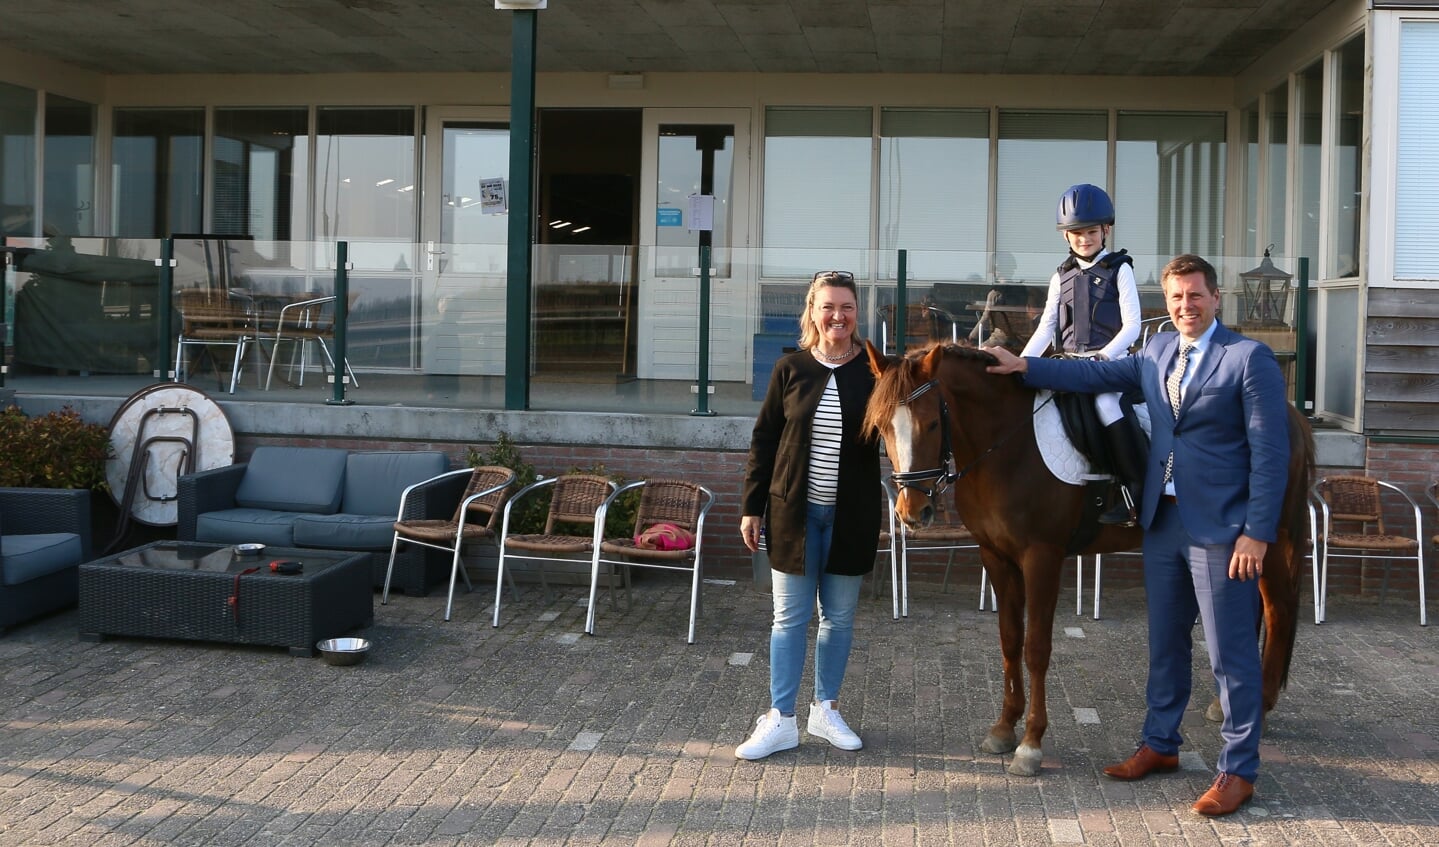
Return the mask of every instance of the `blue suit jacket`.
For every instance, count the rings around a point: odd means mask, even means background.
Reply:
[[[1171,332],[1155,335],[1137,355],[1113,361],[1029,359],[1026,383],[1034,387],[1100,393],[1140,389],[1147,402],[1153,427],[1140,519],[1146,530],[1152,523],[1163,487],[1164,466],[1172,449],[1174,456],[1173,477],[1181,520],[1188,534],[1203,544],[1232,544],[1241,533],[1266,543],[1275,541],[1286,486],[1289,450],[1288,415],[1284,378],[1272,351],[1265,345],[1235,333],[1219,325],[1187,386],[1177,420],[1171,413],[1165,382],[1177,356],[1179,334]]]

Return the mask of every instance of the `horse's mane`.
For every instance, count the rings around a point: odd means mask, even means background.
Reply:
[[[944,357],[967,360],[986,365],[998,364],[997,359],[990,353],[982,349],[954,344],[942,344],[928,347],[910,352],[903,357],[887,358],[886,368],[876,381],[869,403],[863,426],[865,434],[878,435],[892,420],[895,408],[904,403],[915,390],[928,380],[920,375],[922,364],[936,346],[942,347]]]

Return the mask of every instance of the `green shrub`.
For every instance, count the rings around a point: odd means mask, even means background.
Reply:
[[[516,472],[515,492],[534,482],[540,477],[534,466],[526,461],[508,433],[501,431],[494,444],[483,451],[475,447],[468,448],[465,461],[472,467],[484,465],[503,466]],[[550,504],[550,489],[543,489],[528,497],[511,511],[510,533],[535,534],[543,532]],[[605,537],[621,537],[632,535],[639,501],[639,490],[627,493],[612,504],[607,514]],[[622,476],[611,473],[601,464],[597,463],[587,468],[571,467],[565,472],[602,475],[610,478],[622,486],[626,480]],[[571,533],[584,530],[571,526],[560,526],[555,529],[562,533]]]
[[[495,443],[483,451],[475,447],[467,448],[466,461],[469,466],[499,466],[509,468],[515,472],[516,478],[512,493],[516,493],[539,479],[536,468],[524,460],[519,449],[508,434],[501,430]],[[543,532],[546,517],[549,506],[549,491],[541,490],[511,510],[510,533],[515,534],[533,534]]]
[[[112,454],[108,430],[100,424],[88,424],[70,407],[35,418],[27,418],[17,405],[0,411],[0,469],[0,486],[7,487],[108,490],[104,466]]]

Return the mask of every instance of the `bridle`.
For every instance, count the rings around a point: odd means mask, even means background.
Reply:
[[[952,447],[947,403],[941,392],[937,398],[939,406],[939,424],[941,431],[940,456],[940,466],[932,469],[891,473],[891,479],[899,490],[911,489],[931,499],[945,492],[953,482],[964,477],[981,461],[1008,441],[1014,434],[1013,430],[991,445],[961,469],[956,471]],[[899,405],[906,406],[939,385],[936,377],[918,387]],[[1039,408],[1054,401],[1053,393]],[[925,486],[920,483],[933,480],[933,486]],[[1032,413],[1037,414],[1038,408]]]
[[[939,405],[939,425],[941,433],[940,454],[940,466],[936,468],[892,473],[891,479],[899,489],[912,489],[926,497],[932,499],[943,493],[960,476],[955,471],[950,432],[948,406],[941,392],[937,397]],[[938,385],[938,379],[932,379],[914,390],[900,405],[905,407]],[[921,484],[933,480],[932,486]]]

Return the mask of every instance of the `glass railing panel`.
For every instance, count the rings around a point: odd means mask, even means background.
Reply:
[[[412,381],[413,390],[396,390],[398,402],[424,406],[503,409],[506,344],[507,255],[504,243],[433,243],[421,245],[421,272],[415,276],[414,296],[408,301],[390,300],[390,326],[397,326],[406,310],[413,316],[412,372],[419,378]]]
[[[31,382],[55,385],[91,379],[93,390],[132,392],[155,370],[164,368],[156,315],[159,270],[154,260],[158,255],[158,243],[127,239],[56,237],[48,239],[8,238],[5,243],[13,258],[5,279],[6,317],[11,331],[7,350],[10,364],[8,387],[21,388]]]
[[[229,351],[188,349],[184,361],[190,384],[222,399],[317,403],[333,399],[331,356],[338,358],[336,323],[347,310],[345,356],[354,379],[344,387],[344,398],[359,404],[492,409],[505,407],[507,253],[504,244],[388,244],[390,262],[351,262],[346,310],[337,309],[335,242],[278,242],[193,237],[176,239],[170,339],[160,339],[159,239],[8,239],[6,245],[19,251],[5,278],[10,387],[25,391],[126,396],[169,376],[175,364],[175,342],[184,330],[183,291],[217,290],[245,303],[253,321],[237,391],[229,396]],[[542,246],[535,249],[532,276],[530,407],[539,410],[752,416],[757,411],[776,359],[799,344],[799,320],[811,275],[818,270],[850,270],[857,275],[861,335],[894,351],[898,309],[897,258],[880,260],[872,251],[730,249],[712,258],[708,318],[708,372],[700,379],[699,258],[693,248],[635,248],[628,245]],[[952,339],[1022,348],[1042,308],[1049,279],[1006,277],[1006,257],[972,252],[928,251],[907,256],[905,347]],[[1294,280],[1249,279],[1263,257],[1214,258],[1221,279],[1221,321],[1275,349],[1292,387],[1299,338]],[[1146,334],[1165,328],[1163,298],[1156,279],[1167,257],[1135,256]],[[1035,253],[1014,266],[1057,266],[1059,256]],[[1293,270],[1294,260],[1274,258],[1281,274]],[[710,392],[703,405],[697,392],[703,382]]]

